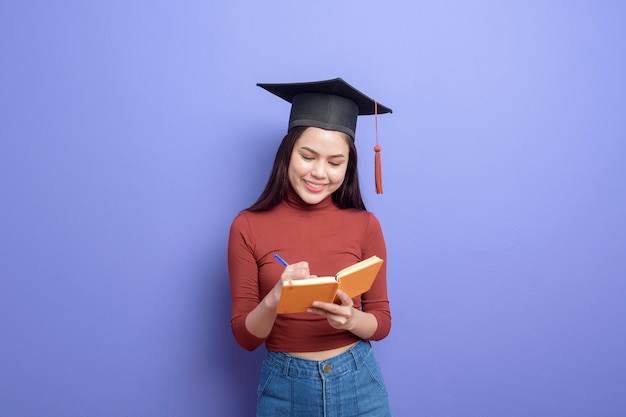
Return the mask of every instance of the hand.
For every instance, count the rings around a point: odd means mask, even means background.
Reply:
[[[286,266],[279,280],[266,299],[270,301],[272,307],[277,308],[281,295],[283,287],[289,285],[289,281],[305,279],[311,277],[308,262],[303,261]]]
[[[252,311],[247,316],[245,320],[246,329],[253,335],[262,339],[267,337],[271,332],[277,316],[277,309],[282,291],[284,285],[288,285],[289,281],[294,280],[305,279],[309,277],[309,265],[306,261],[288,265],[283,271],[280,278],[274,287]]]
[[[313,302],[313,308],[309,308],[307,311],[311,313],[326,317],[329,324],[332,328],[351,331],[354,326],[354,314],[355,310],[353,306],[353,301],[346,293],[341,290],[337,290],[337,296],[341,304],[339,305],[333,303],[319,302]]]

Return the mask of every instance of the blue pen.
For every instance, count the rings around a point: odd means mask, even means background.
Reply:
[[[289,266],[288,265],[288,263],[276,253],[273,254],[275,255],[273,255],[276,260],[285,267]]]

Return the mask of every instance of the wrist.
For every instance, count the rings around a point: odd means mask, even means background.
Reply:
[[[276,295],[276,289],[274,288],[271,292],[267,294],[263,301],[264,306],[268,309],[273,311],[277,311],[278,305],[280,299],[280,295]]]
[[[361,311],[353,307],[352,309],[353,309],[352,313],[347,324],[348,326],[346,330],[353,332],[358,326],[358,325],[360,318],[359,314]]]
[[[355,308],[349,324],[349,331],[363,339],[367,339],[374,334],[378,326],[377,318],[374,315]]]

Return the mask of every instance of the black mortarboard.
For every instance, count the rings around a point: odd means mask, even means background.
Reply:
[[[274,84],[258,83],[257,85],[285,100],[292,103],[288,129],[298,126],[311,126],[331,130],[341,131],[355,138],[357,115],[366,115],[392,113],[391,109],[378,103],[353,87],[339,77],[331,80],[312,82]]]
[[[273,84],[260,83],[256,84],[292,104],[288,129],[298,126],[308,126],[344,132],[354,140],[358,115],[376,115],[393,112],[390,108],[380,104],[356,89],[340,78],[330,80],[311,82]],[[378,138],[376,134],[375,159],[375,169],[376,189],[377,193],[382,193],[382,173],[380,152],[381,148],[378,144]]]

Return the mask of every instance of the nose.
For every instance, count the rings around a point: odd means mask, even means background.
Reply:
[[[323,160],[317,160],[314,164],[311,170],[311,175],[314,177],[318,179],[322,179],[326,178],[326,166]]]

